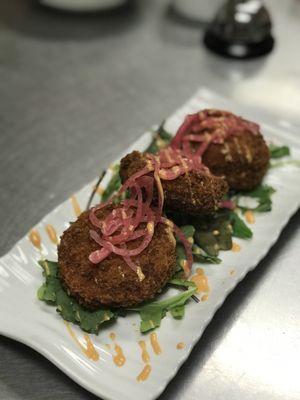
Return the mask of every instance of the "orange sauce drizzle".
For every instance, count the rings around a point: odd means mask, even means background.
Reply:
[[[241,248],[242,247],[238,244],[234,242],[233,241],[231,250],[234,252],[240,252]]]
[[[102,196],[105,190],[105,189],[100,186],[99,185],[96,189],[97,194],[101,196]]]
[[[204,294],[201,298],[202,303],[203,302],[207,301],[209,297],[208,294]]]
[[[33,245],[34,246],[38,249],[41,250],[41,237],[39,233],[36,229],[32,229],[29,233],[29,239]]]
[[[99,354],[95,348],[90,338],[87,334],[83,335],[86,343],[86,347],[83,345],[81,343],[78,339],[75,333],[70,326],[68,322],[64,321],[70,335],[80,348],[85,355],[90,359],[93,361],[98,361],[99,359]]]
[[[144,381],[147,380],[150,374],[152,369],[150,365],[148,363],[143,369],[140,374],[136,378],[138,382]]]
[[[58,244],[58,240],[56,231],[54,227],[50,224],[48,224],[45,229],[46,229],[46,231],[50,240],[56,245]]]
[[[138,382],[144,381],[147,380],[151,372],[152,368],[150,364],[149,365],[150,359],[150,358],[149,354],[147,350],[145,341],[139,341],[139,345],[141,348],[142,352],[141,356],[144,363],[146,364],[140,374],[136,378]],[[160,354],[161,350],[156,337],[154,340],[155,344],[153,347],[152,338],[151,340],[151,344],[156,354]]]
[[[122,348],[116,342],[114,345],[114,349],[116,354],[113,356],[113,360],[116,366],[121,367],[125,364],[126,360],[126,358],[124,355]],[[112,341],[115,341],[116,337],[116,334],[112,332],[109,335]]]
[[[162,352],[157,336],[155,332],[154,332],[150,334],[150,342],[154,352],[156,355],[160,355]]]
[[[149,354],[147,350],[145,341],[139,341],[139,345],[141,348],[142,352],[141,356],[144,363],[146,363],[146,364],[150,362],[150,358]]]
[[[230,270],[230,274],[232,277],[235,273],[235,270],[233,269]]]
[[[185,343],[181,342],[179,342],[176,347],[179,351],[180,350],[184,348],[185,348]]]
[[[254,224],[255,222],[255,218],[254,214],[252,210],[247,210],[249,211],[246,211],[244,215],[245,215],[245,217],[246,221],[250,224]]]
[[[210,289],[208,282],[207,276],[205,274],[203,269],[202,268],[198,268],[196,269],[196,273],[195,275],[191,277],[191,281],[192,281],[196,284],[197,288],[197,293],[205,292],[207,295],[206,301],[207,300]],[[201,300],[204,301],[206,300]]]
[[[79,204],[75,196],[73,196],[75,195],[71,196],[71,201],[75,215],[78,217],[81,213],[81,209]]]

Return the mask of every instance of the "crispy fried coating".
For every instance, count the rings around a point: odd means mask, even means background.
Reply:
[[[130,307],[152,298],[162,289],[173,274],[176,262],[175,247],[175,239],[169,228],[161,224],[157,224],[152,240],[146,249],[139,255],[131,259],[140,266],[145,278],[141,282],[137,275],[126,263],[122,257],[112,254],[97,265],[92,264],[88,258],[91,252],[99,249],[99,245],[90,238],[89,230],[94,228],[89,220],[89,212],[83,212],[75,222],[63,233],[58,249],[59,276],[66,290],[82,304],[91,310],[102,306],[113,307]],[[103,218],[113,209],[109,206],[95,213],[99,219]],[[141,242],[142,238],[126,243],[129,249],[136,248]]]
[[[241,134],[228,137],[223,144],[211,144],[204,154],[202,159],[204,164],[210,169],[212,173],[218,176],[225,176],[229,186],[231,189],[247,191],[251,190],[260,184],[268,168],[270,156],[268,147],[265,142],[263,136],[259,133],[255,135],[250,132],[246,131]]]
[[[161,180],[164,193],[165,208],[169,211],[178,211],[191,215],[206,214],[215,212],[218,208],[218,204],[222,198],[228,191],[228,186],[224,178],[196,171],[193,171],[180,176],[173,180]],[[120,174],[123,183],[132,175],[144,167],[146,164],[145,156],[136,150],[121,159]]]

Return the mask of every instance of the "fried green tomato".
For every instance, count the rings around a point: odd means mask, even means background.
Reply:
[[[192,171],[172,180],[161,180],[164,193],[164,200],[165,208],[169,211],[178,211],[189,215],[208,214],[215,212],[218,208],[219,204],[221,200],[228,190],[228,186],[224,178],[215,176],[208,173],[204,173],[196,171]],[[136,150],[121,159],[120,172],[122,183],[135,173],[146,166],[146,160],[144,155]]]
[[[66,290],[83,305],[90,309],[96,309],[102,306],[113,307],[131,307],[150,299],[160,292],[174,272],[176,262],[175,247],[175,240],[170,228],[160,224],[156,226],[154,235],[148,247],[136,257],[132,257],[133,262],[140,266],[145,277],[141,282],[137,275],[120,256],[112,254],[98,264],[92,264],[89,260],[89,255],[94,251],[99,249],[99,245],[90,238],[90,229],[95,229],[89,220],[89,212],[83,212],[75,222],[63,233],[58,251],[59,276]],[[112,209],[111,205],[95,213],[99,219],[105,218]],[[141,243],[142,237],[127,243],[128,250],[135,248]]]
[[[255,135],[250,132],[246,131],[239,135],[233,135],[226,138],[224,144],[210,144],[202,158],[203,163],[210,169],[212,173],[218,176],[225,176],[229,186],[232,189],[246,191],[251,190],[260,184],[268,168],[270,156],[268,147],[265,142],[263,136],[259,133]]]

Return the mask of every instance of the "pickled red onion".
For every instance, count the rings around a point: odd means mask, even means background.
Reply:
[[[223,200],[219,203],[219,207],[222,208],[226,208],[232,210],[236,207],[236,204],[231,200]]]
[[[195,157],[201,158],[211,143],[215,143],[222,144],[230,136],[242,134],[245,130],[255,135],[259,133],[259,125],[253,122],[244,119],[229,112],[217,110],[204,110],[199,113],[188,115],[183,123],[179,128],[175,136],[171,142],[171,147],[174,149],[181,149],[186,157],[192,158]],[[201,143],[198,147],[194,146],[197,142]]]
[[[170,148],[155,155],[147,154],[146,159],[147,165],[129,178],[120,189],[117,196],[129,189],[130,195],[130,199],[125,199],[104,218],[100,219],[97,217],[96,212],[106,206],[112,206],[113,199],[90,210],[89,219],[91,223],[98,230],[90,229],[90,237],[101,247],[90,254],[89,259],[93,264],[98,264],[112,253],[122,257],[127,264],[138,276],[141,281],[144,277],[141,269],[131,258],[136,257],[146,249],[150,243],[153,237],[156,225],[160,223],[166,224],[171,227],[175,233],[182,242],[187,255],[187,265],[184,266],[185,273],[188,274],[191,268],[192,262],[192,253],[191,246],[178,227],[162,216],[164,200],[164,194],[161,179],[171,180],[175,179],[184,174],[193,170],[201,170],[209,173],[207,168],[202,165],[201,161],[183,156],[180,150]],[[126,243],[137,239],[141,239],[137,247],[128,249]],[[158,207],[153,207],[154,185],[156,185],[158,196]]]

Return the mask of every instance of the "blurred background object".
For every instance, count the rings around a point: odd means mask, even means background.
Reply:
[[[227,0],[217,12],[215,17],[210,24],[204,36],[204,42],[208,48],[217,53],[226,56],[239,59],[256,57],[264,55],[268,53],[273,49],[274,41],[271,32],[272,25],[270,15],[268,11],[264,6],[260,0]]]
[[[174,0],[172,6],[175,12],[176,12],[187,20],[200,22],[205,23],[210,22],[215,15],[216,11],[220,5],[225,1],[223,0]]]
[[[126,0],[39,0],[40,4],[44,5],[67,11],[78,12],[88,12],[104,10],[114,8],[122,5],[126,3]]]

